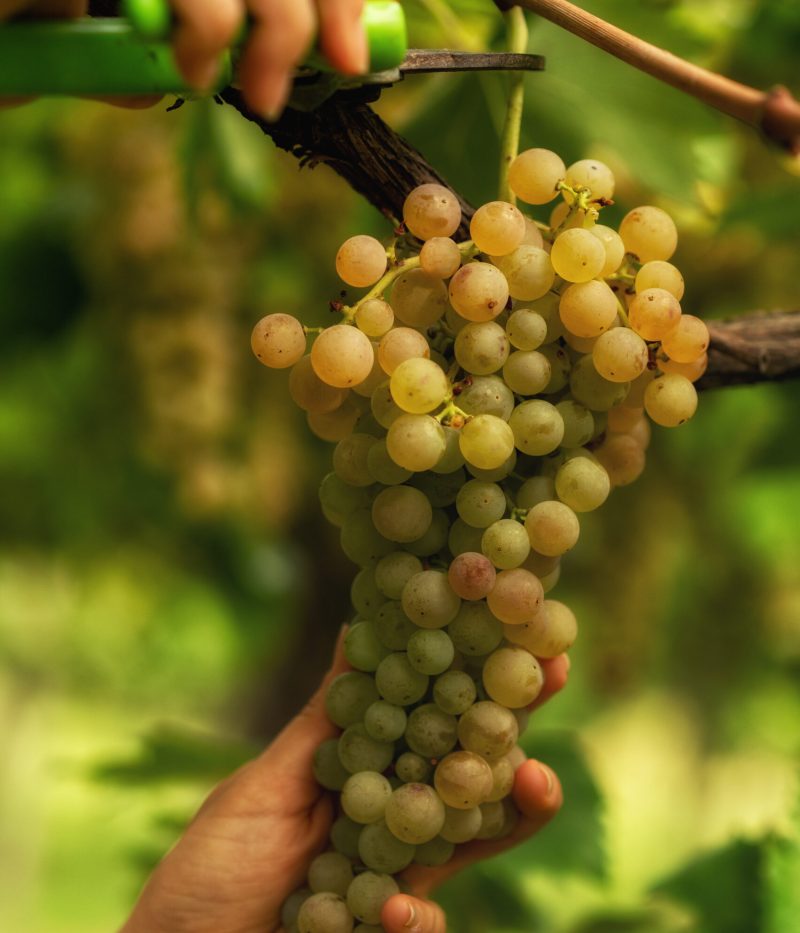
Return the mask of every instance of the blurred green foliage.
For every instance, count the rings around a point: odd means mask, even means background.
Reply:
[[[0,114],[0,712],[5,749],[0,768],[0,928],[18,933],[101,933],[121,922],[146,871],[173,840],[212,784],[261,745],[302,702],[319,676],[346,607],[350,569],[316,511],[315,487],[330,458],[287,402],[285,378],[258,368],[249,353],[248,329],[264,312],[286,309],[318,324],[338,291],[331,260],[340,239],[358,231],[387,234],[384,220],[324,168],[301,173],[251,126],[213,103],[191,103],[178,112],[119,112],[91,103],[41,102]],[[581,546],[568,562],[558,595],[576,607],[582,624],[568,691],[538,715],[525,742],[565,781],[566,809],[540,838],[453,881],[441,894],[458,933],[789,933],[797,926],[800,867],[797,762],[800,727],[800,440],[796,384],[708,393],[689,427],[655,435],[647,474],[587,520]],[[534,18],[530,50],[548,55],[548,71],[530,77],[523,143],[556,149],[569,161],[589,155],[609,161],[620,179],[614,217],[642,201],[663,204],[679,219],[688,308],[705,316],[729,316],[757,308],[797,308],[797,258],[800,247],[800,169],[747,130]],[[757,85],[787,84],[795,91],[800,8],[782,0],[595,0],[584,7],[694,60]],[[379,109],[472,201],[493,197],[504,78],[443,76],[411,79],[384,96]],[[502,44],[502,20],[489,0],[407,0],[413,45],[483,48]]]

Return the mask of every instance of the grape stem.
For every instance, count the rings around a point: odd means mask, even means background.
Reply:
[[[509,185],[508,177],[511,164],[519,153],[520,135],[524,104],[524,72],[513,73],[511,78],[505,120],[501,138],[501,153],[499,175],[499,199],[516,205],[516,199]],[[507,46],[509,52],[521,54],[527,51],[529,32],[524,11],[517,6],[505,13],[507,28]]]
[[[514,7],[526,9],[537,14],[632,66],[724,113],[729,115],[760,131],[768,138],[794,155],[800,154],[800,104],[784,86],[764,92],[702,68],[621,29],[583,10],[567,0],[495,0],[496,5],[506,13]]]
[[[353,323],[356,313],[365,302],[378,298],[383,298],[386,291],[393,282],[403,273],[420,266],[420,257],[419,255],[390,261],[390,267],[377,283],[372,287],[368,293],[361,298],[353,306],[344,306],[341,310],[345,323]],[[474,245],[470,239],[457,245],[465,259],[474,255]],[[387,257],[391,259],[395,249],[391,248],[387,252]]]
[[[434,418],[441,424],[449,424],[453,423],[452,426],[459,428],[472,418],[468,413],[459,408],[455,403],[453,395],[444,401],[444,408]]]

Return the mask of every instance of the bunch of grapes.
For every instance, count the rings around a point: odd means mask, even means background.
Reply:
[[[351,586],[355,618],[345,639],[345,654],[353,670],[336,678],[327,695],[327,713],[343,733],[319,747],[313,768],[320,785],[339,794],[340,813],[331,830],[330,848],[311,863],[307,887],[291,896],[284,909],[285,928],[302,933],[343,933],[379,930],[382,904],[399,889],[395,876],[412,863],[433,866],[449,861],[457,844],[508,835],[518,818],[510,793],[523,754],[517,742],[544,681],[541,661],[569,650],[577,635],[575,616],[563,602],[546,597],[559,580],[561,558],[579,541],[579,515],[602,506],[612,488],[634,482],[644,467],[650,420],[674,427],[692,418],[698,401],[693,382],[704,372],[709,335],[702,320],[682,313],[683,277],[670,260],[678,243],[675,224],[663,210],[647,205],[631,211],[616,230],[596,222],[614,194],[614,176],[603,163],[587,159],[568,167],[554,152],[534,148],[519,155],[510,167],[509,185],[521,202],[541,206],[561,197],[545,224],[504,201],[486,203],[473,214],[468,243],[451,239],[461,223],[460,201],[445,187],[429,183],[410,191],[402,222],[389,249],[372,236],[356,236],[343,243],[335,262],[346,285],[371,290],[320,333],[306,355],[309,329],[287,314],[271,314],[256,324],[251,341],[256,355],[267,367],[290,368],[289,390],[316,435],[335,443],[332,468],[319,489],[323,513],[341,532],[341,548],[360,569]]]

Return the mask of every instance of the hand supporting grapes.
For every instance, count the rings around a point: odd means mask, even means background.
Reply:
[[[180,71],[191,85],[202,91],[210,87],[219,72],[219,54],[233,43],[246,17],[253,21],[238,67],[238,79],[247,102],[251,108],[269,118],[277,118],[290,94],[292,69],[301,61],[319,31],[321,50],[333,66],[344,74],[364,73],[368,67],[368,49],[361,21],[363,0],[170,0],[178,22],[174,39],[175,56]],[[46,18],[71,18],[87,15],[88,0],[0,0],[0,21],[18,15]],[[127,106],[141,105],[141,100],[112,101]]]
[[[262,754],[219,785],[205,802],[176,846],[169,852],[149,880],[122,933],[275,933],[293,921],[281,917],[281,909],[288,896],[304,882],[310,861],[325,847],[333,817],[332,798],[317,785],[312,773],[312,758],[319,744],[337,733],[325,713],[325,696],[332,679],[349,669],[343,654],[344,630],[338,642],[331,668],[320,688],[304,709]],[[528,760],[517,769],[513,796],[523,816],[512,835],[500,840],[471,843],[462,847],[448,865],[436,868],[411,867],[402,875],[411,893],[393,896],[384,906],[381,921],[387,933],[444,933],[446,920],[439,907],[423,899],[443,880],[474,861],[493,855],[537,833],[557,812],[563,799],[558,779],[547,767]],[[543,663],[546,684],[535,705],[539,705],[564,687],[569,666],[565,655]]]

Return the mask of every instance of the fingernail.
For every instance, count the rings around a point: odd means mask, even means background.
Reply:
[[[363,29],[360,29],[355,40],[352,45],[352,58],[358,74],[364,74],[369,71],[370,63],[370,58],[367,40]]]
[[[405,923],[403,924],[403,928],[409,929],[417,933],[421,933],[421,927],[417,926],[416,925],[417,918],[415,909],[411,901],[407,901],[406,905],[408,909],[408,916]]]
[[[539,763],[539,768],[545,777],[547,784],[547,788],[546,797],[550,797],[554,791],[555,785],[555,779],[552,771],[545,765]]]
[[[281,115],[288,99],[290,88],[290,79],[286,73],[272,76],[266,84],[262,94],[260,110],[269,122],[275,122]]]

